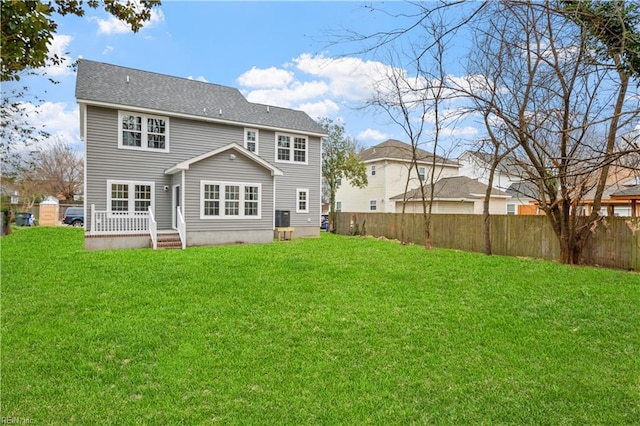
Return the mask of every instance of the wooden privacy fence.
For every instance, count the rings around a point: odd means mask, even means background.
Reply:
[[[559,244],[547,218],[543,216],[495,215],[491,217],[491,228],[492,250],[494,254],[513,256],[522,256],[554,260],[558,260],[560,256]],[[583,253],[584,264],[632,270],[640,270],[640,218],[620,217],[605,217],[595,229]],[[357,213],[341,212],[337,214],[335,227],[337,234],[350,235],[357,234],[401,240],[403,235],[406,242],[423,245],[424,232],[422,214],[405,214],[393,213]],[[433,214],[431,218],[431,244],[436,247],[475,252],[484,252],[483,215],[444,214]]]

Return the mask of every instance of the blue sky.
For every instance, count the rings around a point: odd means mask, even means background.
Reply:
[[[190,2],[167,1],[154,13],[151,21],[136,35],[101,10],[88,9],[85,17],[66,16],[57,18],[59,26],[51,51],[65,55],[68,64],[82,58],[187,78],[191,78],[238,88],[250,101],[304,110],[313,118],[326,117],[343,120],[348,133],[365,146],[370,146],[389,138],[407,140],[401,128],[392,124],[386,114],[358,108],[372,95],[372,81],[380,78],[388,64],[378,59],[356,53],[364,47],[359,44],[332,44],[333,34],[345,34],[345,30],[369,33],[401,27],[402,21],[387,14],[370,11],[365,2],[218,2],[210,1]],[[18,85],[29,85],[31,92],[45,100],[35,121],[46,125],[50,133],[81,150],[82,144],[78,137],[78,111],[74,96],[75,74],[67,66],[46,68],[48,75],[58,80],[60,84],[52,85],[43,78],[26,77]],[[399,2],[374,2],[373,5],[394,13],[403,11],[412,6]],[[469,125],[460,127],[457,137],[470,140],[477,136],[475,128]],[[4,92],[14,87],[12,83],[3,85]]]

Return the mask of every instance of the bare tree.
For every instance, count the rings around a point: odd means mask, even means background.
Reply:
[[[617,66],[619,59],[614,52],[611,61],[597,60],[587,48],[587,34],[548,3],[505,1],[492,5],[484,25],[477,29],[483,31],[485,43],[477,46],[478,54],[491,58],[500,64],[500,73],[485,72],[475,82],[492,80],[480,90],[469,86],[468,91],[494,123],[506,130],[510,147],[529,180],[538,187],[540,207],[548,217],[560,243],[561,261],[565,263],[578,263],[583,249],[599,216],[602,197],[611,165],[627,153],[616,144],[620,135],[636,123],[639,111],[637,102],[627,98],[630,77],[624,68]],[[577,207],[586,193],[593,188],[595,192],[592,211],[587,218],[577,218]]]
[[[475,45],[478,55],[486,58],[484,65],[499,63],[499,68],[480,70],[479,74],[467,76],[455,89],[469,97],[484,115],[491,143],[501,142],[505,149],[495,151],[495,161],[506,151],[517,160],[524,179],[538,187],[538,204],[549,219],[559,241],[562,263],[577,263],[593,228],[597,225],[602,198],[611,166],[633,153],[637,154],[637,143],[628,143],[628,148],[621,150],[621,139],[637,126],[639,113],[638,92],[631,92],[630,80],[637,75],[638,7],[625,1],[609,2],[594,0],[588,2],[504,0],[497,2],[470,3],[465,6],[455,1],[414,4],[416,13],[397,14],[398,21],[403,23],[397,29],[369,34],[349,34],[348,42],[365,42],[362,52],[372,52],[384,46],[390,48],[408,44],[414,46],[412,63],[418,64],[443,39],[469,24],[482,33],[486,44]],[[460,18],[449,23],[443,31],[428,33],[428,23],[445,11],[451,15],[460,12]],[[593,208],[587,217],[577,217],[578,207],[588,190],[594,190]],[[415,98],[423,88],[414,88],[417,93],[403,93],[408,99]]]
[[[378,84],[375,96],[368,102],[368,106],[384,110],[393,122],[402,129],[410,144],[411,150],[411,158],[407,175],[402,203],[402,221],[404,221],[409,190],[413,189],[413,183],[417,176],[417,188],[422,207],[423,227],[423,244],[425,248],[431,248],[431,222],[435,190],[435,184],[439,177],[442,169],[438,170],[438,157],[435,153],[441,148],[440,139],[444,121],[443,104],[451,94],[446,85],[447,78],[443,64],[446,44],[442,34],[446,29],[441,20],[435,20],[430,17],[421,23],[425,32],[434,40],[429,50],[414,49],[408,57],[415,70],[415,76],[410,76],[406,70],[399,66],[389,66],[386,78]],[[426,126],[428,116],[433,120],[433,132],[428,132]],[[421,164],[429,163],[429,171],[423,175],[420,171]],[[391,62],[401,63],[400,55],[391,56]],[[434,152],[424,151],[421,146],[428,145]],[[405,241],[404,226],[401,226],[401,240]]]
[[[46,149],[34,153],[32,159],[31,166],[25,175],[32,179],[41,182],[41,189],[45,195],[61,196],[68,201],[72,201],[75,195],[81,193],[83,182],[83,168],[84,164],[83,160],[79,154],[71,149],[69,145],[59,140],[57,140],[54,144]]]

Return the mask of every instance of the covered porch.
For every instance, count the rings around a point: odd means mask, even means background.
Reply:
[[[155,250],[163,245],[163,236],[178,234],[181,249],[186,248],[186,225],[180,206],[176,207],[177,229],[169,229],[159,230],[151,207],[146,211],[131,212],[127,211],[97,211],[93,203],[90,209],[91,220],[90,228],[86,230],[85,247],[89,249],[134,248],[151,247]]]

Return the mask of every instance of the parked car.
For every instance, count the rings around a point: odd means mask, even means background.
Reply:
[[[82,227],[84,224],[84,207],[68,207],[62,217],[62,223],[76,227]]]
[[[328,215],[322,215],[321,218],[321,222],[320,226],[322,230],[328,231],[329,230],[329,226]]]

